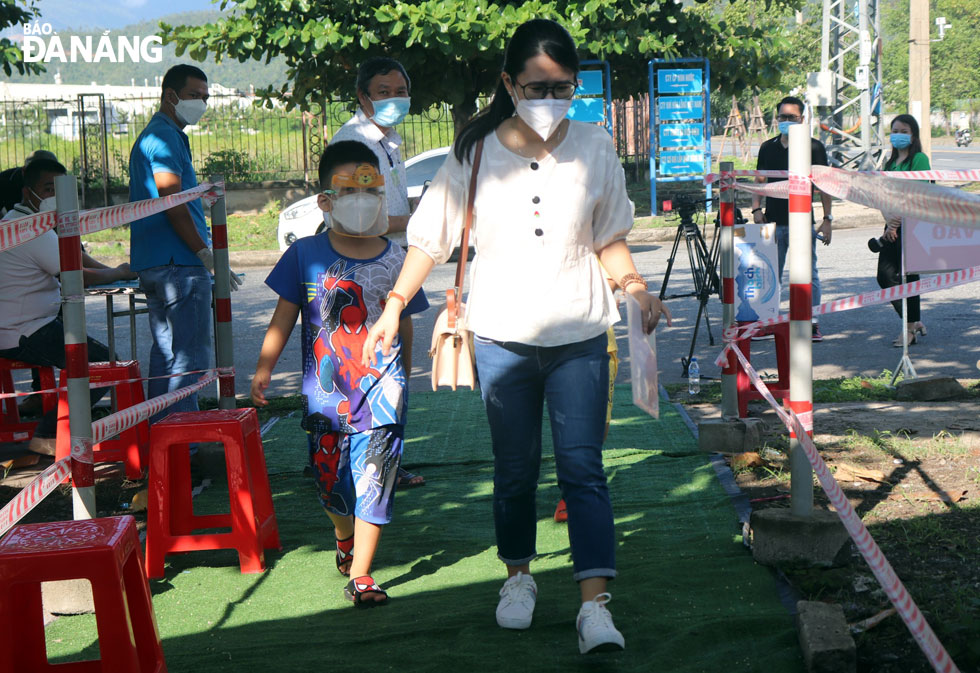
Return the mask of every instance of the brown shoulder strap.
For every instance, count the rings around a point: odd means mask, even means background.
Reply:
[[[456,317],[458,317],[462,298],[462,291],[465,275],[465,270],[468,253],[468,242],[473,216],[473,210],[477,181],[477,176],[481,162],[484,139],[480,138],[475,147],[468,193],[464,223],[460,246],[460,253],[458,261],[454,287],[457,300],[455,308]]]

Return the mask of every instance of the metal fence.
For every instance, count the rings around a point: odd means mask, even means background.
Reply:
[[[37,148],[53,151],[71,172],[79,176],[89,206],[107,202],[108,189],[129,186],[128,164],[130,151],[138,136],[159,106],[159,97],[108,98],[102,94],[83,94],[59,99],[0,100],[0,169],[21,165],[28,154]],[[254,98],[235,96],[211,96],[207,112],[198,125],[186,128],[196,171],[201,177],[220,172],[233,182],[304,179],[316,176],[316,164],[324,144],[353,114],[354,102],[330,102],[319,106],[316,114],[257,106]],[[407,118],[398,128],[405,141],[402,150],[405,159],[432,148],[451,144],[454,128],[448,107],[442,106]]]
[[[73,96],[32,100],[0,100],[0,169],[22,164],[26,156],[36,148],[53,151],[71,172],[80,177],[86,208],[108,203],[108,190],[129,186],[128,157],[136,139],[160,105],[159,97],[112,98],[98,93],[86,93]],[[199,176],[221,173],[231,182],[251,182],[268,180],[315,179],[317,163],[325,143],[354,113],[353,101],[324,102],[309,112],[262,107],[250,96],[211,96],[207,112],[198,125],[186,128],[195,168]],[[613,126],[617,149],[633,182],[645,179],[649,149],[647,101],[642,98],[613,102]],[[454,135],[452,116],[447,104],[408,117],[397,128],[403,138],[402,155],[405,160],[426,150],[451,145]]]

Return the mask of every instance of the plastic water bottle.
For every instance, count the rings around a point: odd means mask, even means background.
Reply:
[[[688,370],[688,377],[689,395],[697,395],[700,391],[700,371],[698,362],[696,357],[690,359]]]

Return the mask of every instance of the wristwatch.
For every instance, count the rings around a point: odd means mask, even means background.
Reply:
[[[833,215],[827,214],[823,216],[823,219],[827,220],[832,222],[834,219]]]

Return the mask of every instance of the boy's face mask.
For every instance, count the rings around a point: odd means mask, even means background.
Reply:
[[[384,179],[373,166],[362,164],[351,174],[334,174],[331,181],[333,202],[331,211],[324,214],[324,222],[338,233],[354,237],[373,237],[383,235],[389,228],[386,204],[384,196]]]

